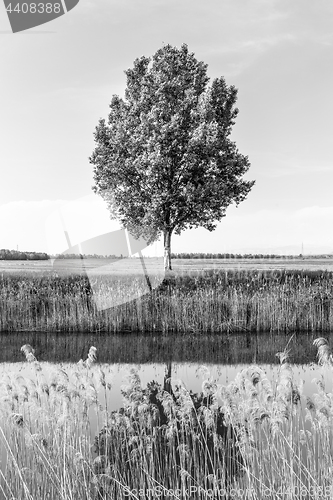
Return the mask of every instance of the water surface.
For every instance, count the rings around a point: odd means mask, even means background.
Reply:
[[[0,333],[0,363],[7,362],[18,362],[23,361],[24,357],[20,350],[21,346],[28,343],[35,349],[35,355],[39,361],[48,361],[53,363],[66,362],[76,362],[86,357],[90,347],[94,345],[97,349],[97,360],[101,363],[110,363],[114,364],[131,363],[143,364],[148,363],[165,363],[169,361],[181,363],[191,362],[200,364],[205,363],[227,365],[248,364],[252,363],[261,364],[278,364],[276,353],[283,351],[287,345],[290,351],[290,362],[297,364],[307,364],[316,361],[316,350],[313,345],[313,340],[323,335],[318,334],[285,334],[257,333],[218,335],[203,335],[197,334],[192,336],[179,334],[166,336],[134,334],[111,335],[82,333],[74,334],[32,332]],[[325,334],[326,338],[330,341],[330,337]]]

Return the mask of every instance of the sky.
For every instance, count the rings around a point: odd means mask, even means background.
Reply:
[[[225,217],[212,233],[202,228],[186,231],[172,239],[172,252],[301,253],[307,254],[333,252],[333,156],[331,144],[333,133],[333,3],[327,0],[192,0],[81,0],[70,12],[48,23],[13,35],[4,6],[0,4],[0,138],[0,248],[37,251],[60,252],[66,249],[63,233],[64,223],[72,243],[115,229],[104,204],[92,191],[93,169],[88,159],[95,147],[93,132],[100,118],[107,118],[111,98],[114,93],[123,97],[126,84],[125,70],[131,67],[136,57],[153,55],[164,43],[178,46],[185,42],[198,59],[207,63],[210,80],[224,75],[227,84],[237,87],[239,114],[231,135],[240,152],[248,156],[251,166],[245,178],[256,182],[246,200],[237,207],[230,206]],[[152,252],[159,253],[162,247],[160,243],[152,246]],[[76,206],[74,219],[67,215]]]

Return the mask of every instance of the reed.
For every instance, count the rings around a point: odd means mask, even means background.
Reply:
[[[138,374],[133,370],[123,391],[123,408],[111,412],[107,410],[108,391],[112,388],[110,374],[96,364],[96,349],[91,346],[86,360],[64,368],[38,362],[32,347],[26,344],[22,348],[30,374],[24,377],[5,368],[0,385],[1,404],[0,449],[6,451],[7,458],[2,457],[0,477],[1,498],[68,500],[77,498],[91,500],[138,498],[185,498],[188,491],[192,499],[215,498],[250,498],[256,500],[264,498],[332,498],[332,461],[333,415],[332,395],[325,390],[324,376],[332,376],[333,361],[327,339],[319,338],[314,343],[318,350],[318,361],[322,366],[322,377],[316,381],[318,391],[310,397],[303,395],[301,383],[295,380],[288,358],[288,350],[278,354],[280,365],[277,380],[269,380],[260,366],[252,365],[240,371],[233,382],[223,387],[212,379],[207,369],[203,368],[202,394],[192,394],[180,384],[172,391],[153,382],[142,388]],[[96,415],[98,434],[94,437],[92,414]]]
[[[48,363],[40,364],[35,357],[33,348],[29,345],[24,345],[21,350],[25,355],[30,376],[24,377],[17,371],[11,372],[7,370],[2,374],[0,386],[1,401],[0,412],[0,451],[1,455],[0,474],[0,497],[6,499],[71,499],[75,498],[90,499],[94,498],[96,488],[92,480],[94,476],[91,466],[93,459],[91,447],[91,422],[94,413],[101,422],[106,418],[96,395],[105,375],[100,369],[92,370],[96,355],[96,349],[91,347],[86,360],[70,367],[66,370],[59,366],[55,368]]]
[[[142,492],[141,496],[148,497],[150,492],[166,492],[171,491],[178,497],[186,497],[186,491],[192,491],[191,497],[198,498],[205,494],[214,486],[228,490],[237,478],[241,476],[244,462],[240,450],[237,428],[224,424],[224,417],[210,382],[206,381],[204,391],[201,395],[189,393],[183,386],[179,386],[173,391],[169,386],[168,390],[155,382],[149,383],[146,389],[142,389],[137,374],[133,371],[128,385],[123,392],[124,406],[121,410],[112,412],[108,424],[99,433],[95,440],[95,446],[98,456],[95,461],[95,469],[100,476],[104,475],[104,483],[101,489],[102,496],[112,494],[114,498],[120,498],[126,488],[132,492]],[[197,484],[201,492],[196,495]]]
[[[51,275],[44,276],[3,274],[0,278],[0,331],[28,331],[101,332],[116,333],[124,331],[147,332],[178,332],[182,334],[197,332],[210,333],[247,331],[251,332],[330,331],[333,327],[332,287],[333,277],[332,272],[304,271],[259,271],[217,271],[168,276],[151,294],[142,294],[145,287],[141,276],[118,277],[102,276],[98,279],[99,285],[93,292],[87,277],[80,275],[57,276]],[[99,311],[96,306],[96,297],[106,305],[119,304]]]

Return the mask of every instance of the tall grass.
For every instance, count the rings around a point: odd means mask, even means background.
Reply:
[[[63,277],[3,274],[0,278],[0,331],[17,331],[24,330],[80,332],[120,332],[124,331],[147,332],[178,332],[182,333],[199,332],[229,332],[248,331],[258,332],[267,331],[274,332],[303,331],[307,332],[330,331],[333,327],[332,287],[333,283],[333,272],[303,271],[269,271],[259,272],[218,270],[210,272],[167,277],[161,285],[150,294],[140,296],[143,287],[142,278],[134,276],[113,277],[105,276],[98,278],[99,288],[95,287],[93,295],[88,278],[81,275],[71,275]],[[113,303],[117,295],[122,304],[99,311],[94,299],[97,295],[107,305]]]
[[[228,386],[220,386],[203,367],[202,394],[193,394],[180,385],[169,393],[154,381],[143,390],[137,372],[131,372],[128,383],[123,389],[123,408],[110,412],[107,407],[108,392],[111,387],[108,374],[95,364],[97,350],[92,347],[86,360],[66,368],[60,366],[52,371],[49,365],[39,363],[31,346],[25,345],[22,350],[31,369],[30,377],[9,373],[1,379],[0,450],[6,449],[7,465],[1,464],[0,497],[6,499],[61,500],[78,499],[97,500],[135,498],[189,498],[193,499],[216,498],[248,498],[253,500],[287,498],[332,498],[333,483],[333,401],[331,393],[327,393],[324,382],[325,376],[332,376],[332,356],[326,339],[320,338],[314,342],[318,350],[318,361],[322,366],[322,377],[316,381],[318,392],[307,398],[302,391],[302,383],[295,380],[286,350],[278,355],[281,363],[277,380],[269,380],[260,366],[252,365],[242,370]],[[96,414],[100,431],[94,439],[92,413]]]
[[[96,488],[93,479],[94,475],[91,467],[93,456],[91,445],[92,413],[96,413],[99,420],[106,421],[106,416],[97,397],[98,389],[105,382],[105,373],[99,369],[90,370],[95,359],[95,348],[91,347],[86,361],[81,361],[65,371],[60,365],[55,370],[47,363],[42,365],[35,359],[33,347],[26,345],[21,348],[31,368],[30,377],[24,377],[18,372],[3,374],[0,384],[1,405],[0,410],[0,498],[41,500],[48,499],[90,499],[94,498]]]

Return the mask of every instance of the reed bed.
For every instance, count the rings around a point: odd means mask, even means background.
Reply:
[[[318,361],[322,366],[322,377],[316,381],[318,391],[309,398],[303,394],[301,381],[296,381],[288,361],[288,350],[278,354],[280,362],[277,380],[270,380],[259,366],[252,365],[242,370],[228,386],[221,386],[212,379],[207,368],[202,367],[202,394],[192,394],[180,384],[171,392],[153,381],[143,390],[137,373],[132,371],[123,390],[123,408],[110,412],[107,407],[107,392],[112,388],[108,374],[95,364],[96,349],[92,346],[86,360],[70,367],[50,370],[50,366],[38,363],[31,345],[24,345],[22,350],[31,369],[29,378],[9,373],[1,382],[1,404],[0,445],[8,456],[5,470],[1,463],[0,496],[5,499],[54,500],[84,499],[91,500],[122,500],[126,498],[175,498],[180,499],[233,498],[259,500],[263,498],[316,499],[333,498],[333,395],[326,391],[324,379],[332,376],[333,360],[327,341],[321,337],[313,342],[318,350]],[[95,437],[92,432],[92,412],[97,415],[99,431]],[[222,436],[221,426],[234,432]]]
[[[1,403],[0,408],[0,498],[21,500],[68,499],[94,499],[96,487],[93,479],[94,475],[92,470],[93,454],[91,446],[91,438],[92,422],[97,418],[99,422],[105,421],[107,405],[102,409],[98,396],[98,391],[101,386],[106,392],[112,387],[105,382],[105,373],[100,369],[90,370],[96,358],[96,349],[91,346],[87,359],[65,370],[60,365],[56,369],[48,363],[40,364],[34,356],[34,351],[30,345],[25,345],[21,349],[30,365],[30,376],[24,378],[17,370],[2,375],[0,386]]]
[[[92,287],[87,276],[77,275],[62,276],[50,275],[41,276],[29,274],[24,275],[4,274],[0,277],[0,331],[5,331],[92,332],[118,333],[123,331],[148,332],[210,333],[247,331],[251,332],[330,331],[333,327],[333,273],[326,271],[258,271],[217,271],[169,276],[149,294],[144,279],[139,276],[104,276],[96,277],[97,286]],[[103,304],[98,309],[96,303]]]

